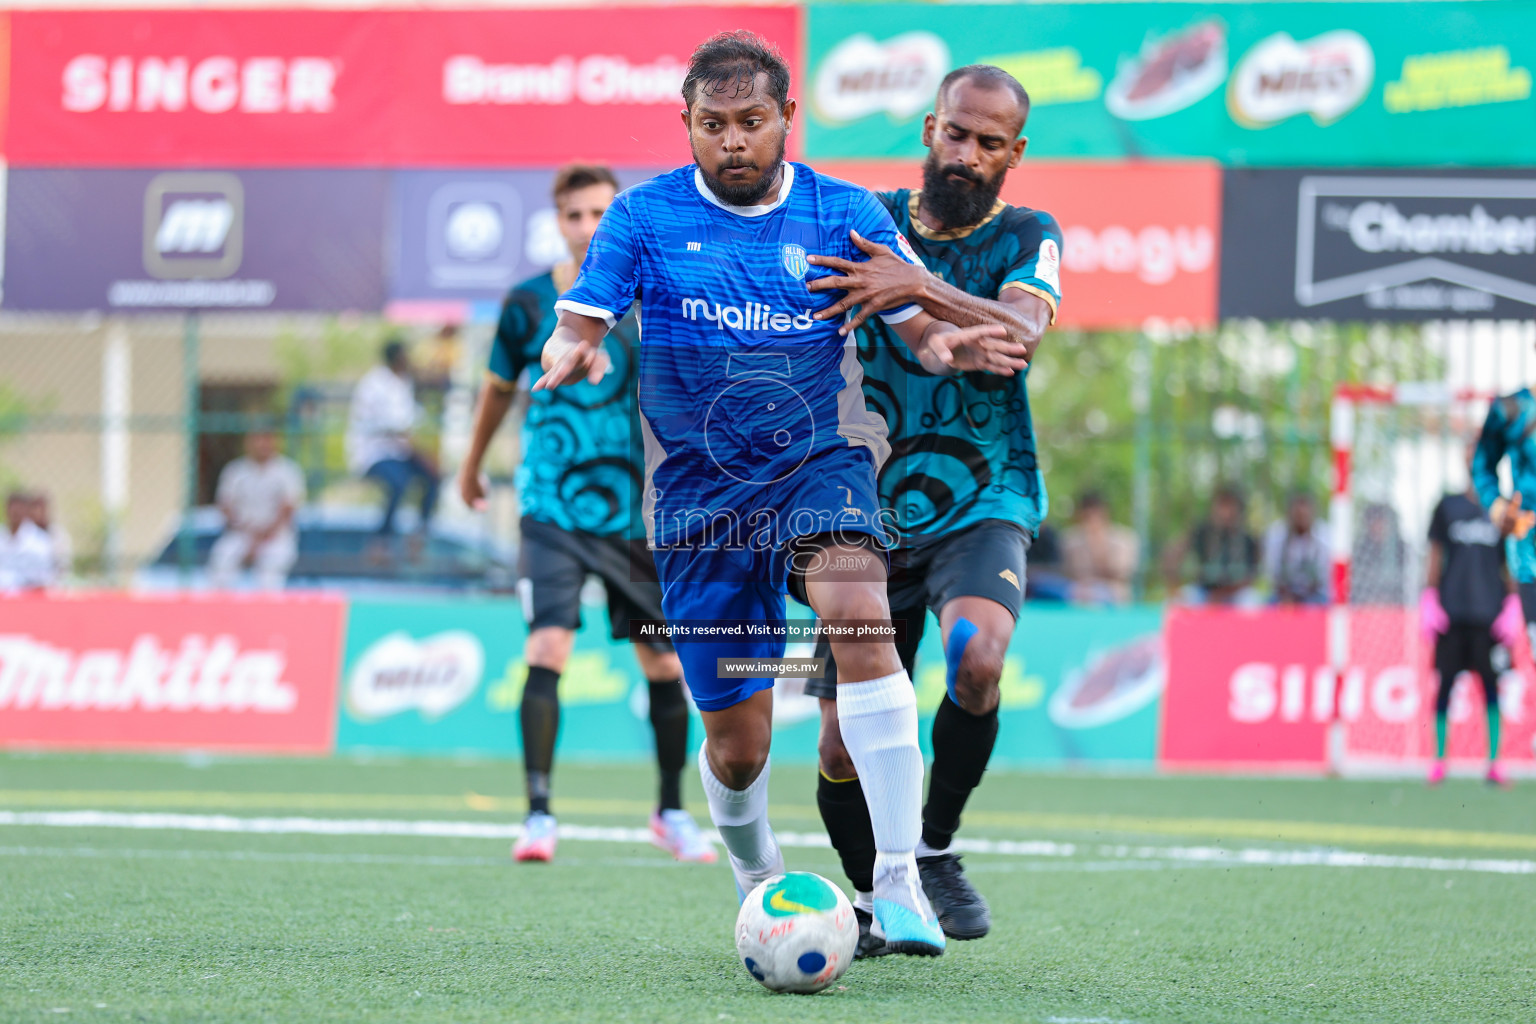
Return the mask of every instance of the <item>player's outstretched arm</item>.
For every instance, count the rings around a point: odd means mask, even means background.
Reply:
[[[530,389],[534,391],[545,390],[586,380],[592,383],[600,381],[610,367],[610,361],[601,344],[609,328],[603,319],[563,310],[559,314],[557,326],[543,347],[541,361],[544,372]]]
[[[487,485],[479,470],[494,434],[510,409],[515,391],[514,385],[489,374],[481,391],[474,418],[469,448],[458,474],[458,483],[461,497],[467,506],[481,511],[485,506]]]
[[[1028,364],[1019,347],[1008,340],[1006,328],[1002,324],[990,323],[965,327],[938,320],[923,311],[890,327],[905,342],[928,373],[943,375],[959,371],[977,371],[1010,376],[1026,368]]]
[[[839,272],[837,276],[818,279],[806,285],[810,291],[846,290],[847,294],[832,306],[815,314],[817,319],[831,320],[859,307],[841,331],[845,335],[877,312],[915,302],[936,319],[964,327],[1001,323],[1007,330],[1006,340],[1022,348],[1026,359],[1031,359],[1051,321],[1051,308],[1040,296],[1020,288],[1007,288],[1002,298],[994,300],[972,295],[952,286],[924,268],[907,262],[889,248],[850,232],[853,244],[870,258],[859,263],[828,256],[809,256],[808,262]]]

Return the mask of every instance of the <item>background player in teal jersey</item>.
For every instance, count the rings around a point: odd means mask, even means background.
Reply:
[[[948,851],[965,803],[983,776],[998,730],[999,679],[1022,600],[1027,546],[1047,510],[1025,384],[1027,375],[933,374],[912,360],[865,311],[913,300],[933,315],[958,324],[1001,323],[1031,357],[1059,304],[1060,229],[1048,213],[1010,206],[997,198],[1006,174],[1023,157],[1029,99],[1016,79],[996,67],[974,64],[946,76],[922,132],[928,150],[921,192],[902,190],[879,195],[931,274],[860,238],[866,262],[812,256],[810,261],[841,273],[811,284],[812,289],[846,289],[846,296],[819,316],[834,317],[861,306],[847,327],[858,330],[866,401],[889,421],[892,453],[880,472],[880,496],[899,533],[888,587],[892,617],[907,622],[900,654],[910,674],[930,607],[939,618],[947,661],[947,690],[932,725],[934,758],[917,859],[925,888],[948,937],[981,938],[990,928],[990,908],[963,875],[958,856]],[[859,775],[844,746],[834,696],[836,664],[825,679],[808,681],[807,692],[823,698],[818,806],[850,879],[861,894],[868,891],[874,850]],[[880,955],[880,944],[864,936],[860,955]]]
[[[570,656],[580,618],[580,591],[588,574],[600,577],[607,592],[612,638],[628,640],[630,619],[660,619],[661,596],[651,556],[636,528],[643,458],[634,438],[637,326],[632,314],[621,321],[603,342],[613,368],[601,381],[532,394],[521,441],[524,460],[516,476],[521,503],[520,588],[530,631],[524,648],[528,671],[519,712],[530,810],[512,855],[519,861],[549,861],[555,853],[556,823],[550,812],[550,777],[559,722],[558,680]],[[476,415],[471,445],[459,476],[460,493],[470,507],[483,508],[486,492],[479,470],[488,444],[506,414],[525,368],[537,365],[543,344],[556,324],[555,301],[570,286],[603,214],[617,193],[617,181],[606,167],[570,165],[557,172],[553,187],[558,223],[573,259],[513,288],[503,307]],[[681,860],[714,862],[716,853],[681,804],[680,779],[686,760],[689,718],[678,659],[667,642],[634,644],[635,655],[649,683],[649,705],[660,774],[659,806],[651,821],[652,841]]]
[[[795,110],[786,61],[756,35],[736,31],[707,40],[691,56],[682,94],[694,162],[624,192],[604,216],[574,287],[559,300],[560,322],[545,348],[539,389],[601,379],[608,359],[598,347],[603,334],[639,295],[643,329],[638,403],[646,457],[645,516],[652,535],[668,625],[676,629],[704,619],[697,634],[674,635],[687,682],[705,721],[700,773],[712,815],[728,851],[740,896],[783,869],[783,858],[768,822],[767,791],[774,672],[761,666],[784,653],[785,590],[795,590],[825,619],[886,620],[889,613],[876,469],[885,450],[885,424],[866,409],[855,345],[814,314],[834,300],[806,288],[825,271],[806,263],[810,251],[857,257],[849,233],[903,247],[889,213],[862,189],[783,158]],[[865,780],[875,851],[872,930],[895,952],[937,956],[946,942],[922,889],[912,851],[920,838],[922,763],[913,690],[892,644],[834,639],[844,678],[836,693],[844,742]],[[994,323],[959,329],[906,302],[873,309],[921,363],[939,373],[953,366],[1011,373],[1024,368],[1023,348]]]
[[[1524,508],[1524,495],[1536,495],[1536,398],[1528,387],[1492,402],[1474,452],[1471,464],[1472,482],[1479,500],[1503,535],[1510,538],[1509,557],[1512,572],[1518,587],[1528,631],[1536,620],[1536,536],[1530,532],[1536,521],[1536,514]],[[1514,494],[1509,498],[1502,497],[1497,467],[1507,454],[1509,458]]]

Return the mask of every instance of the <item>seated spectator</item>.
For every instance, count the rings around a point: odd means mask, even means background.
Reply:
[[[1286,518],[1272,524],[1266,535],[1264,558],[1265,571],[1271,583],[1273,603],[1292,605],[1327,605],[1331,598],[1331,576],[1332,552],[1327,524],[1317,521],[1316,501],[1310,493],[1296,492],[1288,500]]]
[[[1071,584],[1071,599],[1079,604],[1127,604],[1132,599],[1132,583],[1139,564],[1139,540],[1134,531],[1112,522],[1106,502],[1098,492],[1088,491],[1080,497],[1075,508],[1073,525],[1062,533],[1061,548],[1065,572]]]
[[[440,478],[435,460],[415,446],[410,434],[418,419],[411,365],[403,342],[393,339],[382,348],[383,365],[374,367],[359,380],[352,397],[346,442],[350,468],[354,473],[381,483],[386,491],[386,504],[380,534],[393,534],[396,513],[403,496],[413,481],[421,482],[420,529],[424,532],[437,502]]]
[[[1026,575],[1025,596],[1026,601],[1066,602],[1070,597],[1070,583],[1063,572],[1060,546],[1057,531],[1048,523],[1041,523],[1028,549],[1028,566]]]
[[[208,566],[211,585],[224,590],[233,586],[242,567],[253,566],[258,589],[281,590],[297,556],[297,540],[293,519],[304,499],[305,489],[302,471],[294,461],[277,453],[277,438],[271,430],[256,430],[246,437],[246,455],[229,463],[221,472],[215,498],[227,525],[211,549]]]
[[[1407,605],[1412,599],[1407,573],[1408,555],[1407,546],[1402,538],[1396,511],[1390,505],[1373,503],[1366,506],[1362,514],[1362,527],[1356,532],[1351,557],[1349,599],[1351,603],[1365,605]]]
[[[44,491],[36,491],[31,496],[31,520],[50,537],[53,546],[54,562],[54,583],[60,582],[70,575],[73,570],[74,558],[72,537],[62,523],[53,520],[49,495]]]
[[[52,537],[33,520],[34,496],[20,491],[14,491],[6,499],[4,528],[0,533],[0,593],[39,590],[52,585],[57,580],[57,558]]]
[[[1164,558],[1164,569],[1170,590],[1176,590],[1186,603],[1196,604],[1252,606],[1257,600],[1253,587],[1259,568],[1259,544],[1244,524],[1245,504],[1242,494],[1233,486],[1222,486],[1215,492],[1209,517],[1196,526],[1186,537],[1170,546]]]

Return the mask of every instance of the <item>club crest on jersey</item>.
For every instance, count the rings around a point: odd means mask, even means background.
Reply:
[[[923,264],[902,232],[896,232],[897,247],[901,255],[907,259],[910,263],[921,266]]]
[[[782,264],[787,273],[798,280],[802,280],[809,271],[810,267],[807,258],[807,252],[803,247],[797,244],[785,244],[781,250],[781,256]]]

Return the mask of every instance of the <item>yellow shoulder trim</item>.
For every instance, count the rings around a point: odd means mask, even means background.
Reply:
[[[485,380],[488,385],[497,390],[505,393],[509,393],[516,390],[515,382],[507,380],[503,378],[488,369],[485,373]]]
[[[1046,302],[1051,312],[1050,322],[1053,326],[1056,322],[1058,305],[1056,298],[1047,291],[1036,286],[1024,282],[1010,281],[1003,284],[999,291],[999,296],[1009,288],[1015,288],[1037,296]]]

